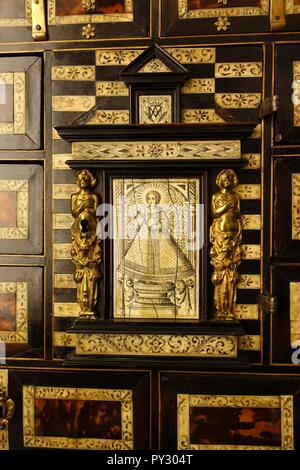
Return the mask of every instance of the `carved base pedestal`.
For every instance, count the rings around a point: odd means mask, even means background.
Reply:
[[[199,368],[203,367],[218,366],[222,368],[247,368],[247,362],[239,356],[237,347],[238,341],[238,336],[243,335],[244,331],[238,322],[215,321],[196,323],[160,321],[156,323],[134,321],[130,322],[115,321],[105,322],[97,320],[93,321],[78,320],[69,332],[76,335],[76,350],[65,360],[65,365],[84,366],[106,366],[135,367],[140,366],[149,368],[166,367],[178,368],[183,367]]]

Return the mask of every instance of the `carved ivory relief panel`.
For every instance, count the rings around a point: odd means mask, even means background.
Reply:
[[[115,179],[113,185],[113,203],[115,208],[114,259],[114,316],[120,318],[198,318],[199,311],[199,240],[193,239],[193,234],[198,234],[199,216],[196,209],[199,198],[199,180],[194,178],[134,179]]]

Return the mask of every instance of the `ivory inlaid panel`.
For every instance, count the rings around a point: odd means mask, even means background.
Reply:
[[[261,336],[259,335],[243,335],[238,337],[238,348],[239,350],[250,351],[260,351],[261,347]]]
[[[144,334],[107,334],[86,334],[78,335],[76,350],[77,354],[83,355],[87,354],[94,355],[118,355],[145,356],[203,357],[236,357],[237,351],[237,338],[232,336],[194,335],[184,334],[186,335]]]
[[[70,230],[73,222],[73,218],[71,214],[62,214],[56,213],[58,214],[53,214],[53,228],[56,230]]]
[[[293,396],[289,395],[276,396],[222,395],[199,395],[177,394],[177,435],[178,449],[183,450],[292,450],[294,446]],[[243,423],[247,423],[247,433],[244,428]],[[257,423],[261,423],[258,429]]]
[[[157,179],[153,180],[143,179],[115,179],[113,183],[113,203],[116,209],[114,251],[114,317],[119,318],[199,318],[199,246],[193,246],[193,241],[199,222],[196,205],[199,201],[199,180],[192,179]],[[192,209],[189,222],[196,231],[192,233],[186,233],[187,225],[184,221],[184,208],[187,204]]]
[[[129,122],[129,111],[125,110],[116,110],[105,109],[101,110],[97,110],[92,117],[88,119],[87,124],[128,124]]]
[[[166,47],[165,50],[167,52],[175,59],[182,64],[194,64],[211,63],[215,63],[216,53],[216,49],[212,47],[211,48],[195,47]]]
[[[248,161],[247,162],[244,167],[246,169],[253,170],[260,169],[261,167],[261,154],[248,153],[244,153],[243,155],[242,153],[242,158],[244,158]]]
[[[262,77],[262,62],[230,62],[228,63],[215,63],[215,78],[239,78]]]
[[[190,109],[182,109],[181,114],[181,119],[183,123],[191,123],[189,124],[198,123],[206,123],[210,122],[211,123],[224,122],[223,118],[218,115],[214,109],[199,109],[194,108]]]
[[[242,215],[242,228],[245,230],[260,230],[262,226],[261,217],[261,215],[259,214],[244,214],[246,215]]]
[[[172,71],[168,66],[159,59],[157,58],[152,58],[151,60],[141,67],[138,71],[138,73],[171,73]]]
[[[52,67],[52,80],[59,81],[95,81],[95,66],[71,65],[69,66],[65,65],[56,66]]]
[[[291,207],[292,215],[292,239],[295,240],[300,240],[300,173],[292,173],[292,209]]]
[[[130,64],[134,60],[142,53],[144,49],[102,49],[96,51],[96,66],[126,66]]]
[[[259,319],[259,314],[258,305],[256,304],[237,304],[235,308],[235,318],[238,320],[255,320]]]
[[[74,96],[70,95],[68,96],[53,96],[52,108],[54,112],[55,111],[66,112],[75,110],[81,112],[88,111],[94,106],[96,101],[94,96]]]
[[[260,184],[239,184],[235,190],[237,192],[241,199],[260,199],[261,197],[261,188]]]
[[[299,14],[300,12],[300,4],[299,0],[285,0],[285,13],[288,15],[295,14]]]
[[[89,159],[104,160],[108,159],[115,160],[157,160],[208,159],[221,159],[228,158],[237,159],[241,157],[240,141],[233,141],[157,141],[141,142],[137,141],[123,142],[81,142],[72,144],[72,159]]]
[[[261,256],[261,247],[260,245],[252,244],[244,244],[242,245],[241,246],[243,251],[243,255],[244,259],[251,260],[260,260]]]
[[[172,123],[172,99],[171,95],[147,95],[143,96],[139,96],[139,124],[167,124]]]
[[[294,348],[300,346],[300,282],[289,282],[290,292],[290,327],[291,347]]]
[[[294,115],[294,124],[296,127],[300,126],[300,61],[294,61],[293,64],[293,75],[294,81],[293,85],[294,91],[293,89]],[[300,4],[299,6],[299,13],[300,11]]]
[[[120,81],[97,81],[96,84],[96,92],[97,96],[128,96],[129,94],[129,88],[126,86],[124,82]]]
[[[261,283],[261,276],[256,274],[242,274],[239,279],[238,288],[241,289],[260,289]]]
[[[238,108],[257,108],[261,101],[261,93],[215,93],[215,100],[218,105],[224,108],[233,108],[231,109]]]
[[[100,450],[133,450],[133,395],[132,390],[118,389],[94,389],[88,388],[54,387],[23,385],[23,438],[25,447],[31,447],[55,449]],[[53,418],[49,420],[49,414]]]
[[[210,93],[215,93],[215,80],[210,78],[197,78],[193,79],[187,79],[184,85],[181,89],[181,93],[186,94]]]

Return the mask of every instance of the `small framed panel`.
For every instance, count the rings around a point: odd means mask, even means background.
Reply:
[[[283,258],[292,261],[300,259],[300,158],[294,157],[292,158],[282,158],[275,161],[274,178],[274,234],[273,253],[276,258]]]
[[[200,215],[199,206],[201,199],[201,184],[199,178],[133,178],[113,179],[113,204],[116,209],[114,226],[116,231],[113,248],[114,256],[114,317],[132,319],[137,318],[168,319],[199,319],[200,251],[198,233],[205,228],[200,226]]]
[[[278,313],[272,316],[272,359],[274,363],[299,365],[300,330],[300,265],[293,265],[291,266],[283,265],[272,269],[272,293],[277,297],[278,307]]]
[[[11,389],[16,394],[18,403],[23,402],[23,407],[19,406],[11,437],[12,448],[41,449],[107,450],[122,450],[147,449],[149,445],[149,377],[147,373],[131,372],[116,373],[103,371],[95,372],[57,370],[52,372],[34,372],[34,374],[14,371]]]
[[[284,144],[300,144],[300,54],[298,45],[281,45],[275,47],[275,94],[279,96],[280,104],[279,110],[276,114],[275,121],[275,143],[279,145]]]
[[[296,377],[278,377],[274,378],[251,375],[236,375],[220,374],[217,378],[207,374],[196,374],[164,373],[161,377],[161,416],[160,429],[161,449],[198,450],[292,450],[299,446],[297,439],[299,431],[299,424],[296,419],[299,402],[300,380]]]
[[[36,358],[43,357],[43,268],[35,267],[12,267],[0,267],[0,341],[4,348],[1,359],[20,357],[24,357],[28,358],[32,357]]]
[[[32,164],[0,164],[0,253],[5,254],[43,254],[43,169],[42,165]]]
[[[207,0],[161,0],[161,35],[170,37],[175,36],[198,36],[201,34],[224,34],[252,32],[269,31],[269,0],[228,0],[218,0],[213,1]]]
[[[10,149],[29,150],[41,148],[41,69],[42,65],[41,58],[37,57],[0,57],[0,149]]]
[[[150,0],[70,0],[67,2],[63,0],[48,0],[48,14],[49,38],[53,40],[60,39],[63,34],[64,39],[85,39],[114,38],[149,37],[150,29]]]

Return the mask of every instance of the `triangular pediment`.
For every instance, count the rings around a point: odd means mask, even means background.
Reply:
[[[148,62],[141,67],[138,71],[138,73],[171,73],[172,71],[168,66],[159,59],[157,58],[153,58]]]
[[[171,74],[177,78],[178,82],[184,82],[188,75],[188,71],[169,54],[156,44],[154,44],[147,49],[134,60],[125,68],[121,71],[120,75],[121,79],[125,81],[125,83],[130,83],[150,79],[154,75],[160,74],[160,80],[168,80]]]

